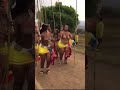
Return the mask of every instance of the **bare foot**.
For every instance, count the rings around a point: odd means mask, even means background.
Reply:
[[[41,69],[40,72],[41,75],[45,74],[44,73],[44,69]]]
[[[66,59],[65,61],[64,59],[64,64],[68,64]]]
[[[48,68],[46,68],[45,72],[47,75],[50,71],[50,69]]]
[[[62,60],[59,60],[59,64],[61,65],[62,64]]]

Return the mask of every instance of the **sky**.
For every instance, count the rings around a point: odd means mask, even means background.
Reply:
[[[80,16],[78,17],[80,21],[85,21],[85,0],[77,0],[77,14]],[[54,6],[56,1],[62,2],[63,5],[71,6],[70,5],[76,10],[76,0],[56,0],[52,0],[52,6],[53,4]],[[51,0],[40,0],[37,2],[41,3],[41,1],[43,5],[46,6],[51,6]]]

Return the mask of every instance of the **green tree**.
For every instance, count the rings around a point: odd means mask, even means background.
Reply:
[[[59,29],[59,31],[61,27],[60,20],[60,13],[61,15],[61,19],[62,25],[66,24],[70,26],[69,27],[70,32],[74,32],[75,31],[76,23],[77,21],[78,23],[78,15],[75,10],[72,6],[68,7],[70,6],[61,5],[63,4],[60,2],[56,2],[55,6],[52,6],[44,7],[40,10],[43,11],[43,18],[44,16],[43,22],[47,23],[51,25],[52,31],[54,28],[54,20],[55,22],[55,28]],[[54,19],[53,16],[53,11],[54,13]],[[77,16],[77,20],[76,18]]]

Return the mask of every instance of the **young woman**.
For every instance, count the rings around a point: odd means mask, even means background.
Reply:
[[[68,48],[70,39],[72,39],[72,35],[68,30],[68,25],[64,25],[63,28],[63,29],[64,30],[60,31],[59,36],[60,39],[58,43],[59,53],[60,59],[59,64],[61,64],[63,57],[64,55],[64,63],[67,64],[67,56],[65,56],[66,52],[65,54],[66,50],[68,54],[69,52]]]
[[[78,44],[79,38],[78,32],[76,32],[74,37],[75,39],[75,43]]]
[[[43,24],[41,30],[40,31],[41,37],[40,46],[39,44],[39,49],[38,53],[40,54],[41,60],[41,69],[40,73],[43,74],[44,73],[48,73],[49,72],[49,68],[51,61],[51,53],[50,52],[52,47],[51,38],[52,40],[52,35],[50,31],[51,31],[50,28],[50,26],[46,24]],[[47,67],[45,67],[44,63],[45,65],[45,61],[47,61],[46,66]]]
[[[56,42],[59,41],[59,36],[58,38],[59,31],[60,30],[56,29],[54,31],[54,37]]]
[[[14,20],[15,28],[14,36],[13,40],[11,44],[10,51],[10,58],[9,56],[11,67],[12,65],[13,75],[14,79],[13,90],[23,90],[23,88],[25,80],[27,81],[27,90],[34,90],[35,86],[34,83],[35,73],[34,75],[35,70],[34,59],[34,53],[32,53],[32,49],[34,52],[33,41],[33,34],[35,30],[34,19],[34,0],[17,0],[16,3],[16,7],[13,9],[12,14]]]
[[[56,58],[58,58],[58,49],[57,44],[59,40],[58,34],[59,36],[59,30],[57,29],[54,30],[54,36],[53,34],[54,40],[54,49],[56,54]]]

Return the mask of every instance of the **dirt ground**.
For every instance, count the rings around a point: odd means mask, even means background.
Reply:
[[[56,59],[55,65],[51,65],[50,68],[50,72],[49,74],[41,75],[40,74],[40,62],[37,62],[35,74],[36,74],[35,81],[36,90],[37,89],[77,89],[82,90],[80,89],[84,90],[85,88],[85,62],[84,47],[83,49],[84,45],[84,36],[81,35],[80,41],[78,45],[76,46],[75,51],[75,65],[74,62],[74,51],[72,55],[68,60],[68,64],[66,66],[65,64],[59,65],[57,60]]]

